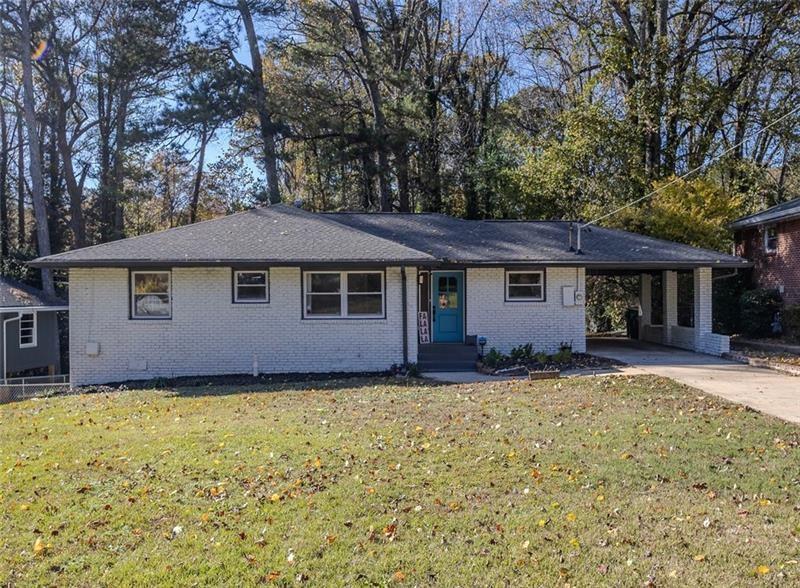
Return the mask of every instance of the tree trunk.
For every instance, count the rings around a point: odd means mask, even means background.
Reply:
[[[395,154],[395,164],[398,190],[399,204],[399,212],[410,212],[409,174],[409,158],[404,147],[399,147]]]
[[[46,256],[51,253],[46,206],[44,195],[41,152],[37,134],[36,116],[34,99],[33,72],[31,56],[32,43],[27,0],[20,0],[19,7],[21,31],[20,40],[20,58],[22,63],[23,85],[23,104],[29,142],[29,172],[31,176],[32,195],[36,225],[38,252],[40,256]],[[54,284],[51,269],[41,269],[43,291],[51,296],[55,294]]]
[[[21,112],[18,112],[18,149],[17,172],[17,189],[18,193],[17,212],[17,248],[20,249],[24,248],[26,241],[26,223],[25,202],[26,186],[25,188],[24,155],[23,116]]]
[[[362,182],[361,201],[362,209],[366,212],[370,211],[373,207],[373,190],[374,168],[374,163],[371,151],[364,149],[360,153],[362,173]]]
[[[3,261],[7,258],[9,251],[9,238],[8,199],[7,187],[8,171],[8,153],[9,143],[8,130],[5,110],[1,101],[0,103],[0,275],[4,274],[4,266]]]
[[[70,203],[70,227],[73,234],[74,248],[80,248],[86,245],[85,223],[82,208],[82,183],[78,182],[75,175],[72,150],[67,139],[67,132],[66,111],[60,107],[57,112],[56,127],[57,143],[62,162],[64,178]]]
[[[267,93],[263,75],[262,58],[249,5],[246,0],[238,0],[237,4],[245,29],[251,59],[253,83],[256,95],[256,107],[259,118],[261,136],[263,143],[263,156],[266,175],[269,200],[271,204],[280,203],[281,198],[277,162],[277,145],[274,125],[268,103]]]
[[[120,239],[124,237],[124,223],[123,208],[121,199],[124,186],[124,165],[127,143],[127,115],[132,93],[127,87],[122,87],[119,92],[117,108],[114,121],[115,125],[115,141],[113,159],[111,183],[112,187],[113,239]]]
[[[110,179],[111,175],[111,138],[109,117],[108,90],[105,85],[103,75],[98,75],[97,80],[97,96],[99,151],[99,187],[98,196],[99,202],[100,238],[102,242],[110,240],[112,224]]]
[[[390,182],[388,177],[389,165],[386,146],[387,137],[385,115],[383,111],[382,98],[375,75],[375,70],[371,55],[370,41],[362,18],[358,0],[348,0],[353,20],[359,39],[360,46],[366,65],[366,88],[369,96],[373,114],[374,145],[378,156],[378,173],[380,193],[380,204],[382,212],[392,212],[392,199]]]
[[[424,139],[421,143],[420,155],[422,171],[420,180],[423,187],[424,197],[424,211],[442,212],[442,200],[440,170],[439,108],[439,94],[433,79],[430,75],[426,80],[426,89],[425,112],[427,121]]]
[[[209,135],[208,131],[204,126],[201,134],[197,168],[195,176],[190,205],[190,224],[196,223],[201,186],[203,177],[204,161],[206,148],[209,140]]]

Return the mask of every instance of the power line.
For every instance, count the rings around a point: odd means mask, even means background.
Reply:
[[[663,190],[720,159],[720,158],[741,146],[748,141],[756,137],[778,123],[796,112],[800,111],[800,105],[799,105],[783,115],[742,140],[706,162],[692,169],[687,172],[645,195],[613,210],[582,225],[578,225],[578,229],[584,228],[595,224],[655,195]]]

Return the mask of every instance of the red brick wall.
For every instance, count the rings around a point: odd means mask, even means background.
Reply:
[[[800,304],[800,218],[777,224],[778,241],[777,250],[773,253],[765,253],[764,248],[764,233],[765,227],[758,227],[737,232],[736,253],[754,262],[753,275],[754,279],[759,286],[767,288],[783,288],[783,297],[785,305]]]

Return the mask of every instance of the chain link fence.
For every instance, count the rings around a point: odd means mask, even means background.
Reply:
[[[0,404],[22,400],[35,397],[44,397],[68,391],[70,387],[69,379],[67,375],[56,375],[52,376],[39,376],[15,378],[11,378],[4,380],[0,380]]]

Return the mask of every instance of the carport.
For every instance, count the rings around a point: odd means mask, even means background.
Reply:
[[[729,351],[729,336],[713,333],[713,267],[684,264],[667,268],[661,264],[638,264],[634,267],[587,267],[587,276],[618,277],[635,277],[638,282],[636,301],[638,324],[634,338],[640,341],[718,356]],[[593,338],[589,337],[586,343],[590,345]]]

